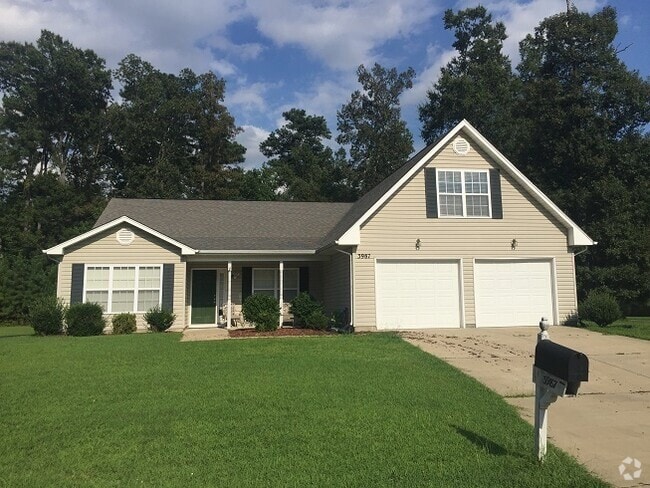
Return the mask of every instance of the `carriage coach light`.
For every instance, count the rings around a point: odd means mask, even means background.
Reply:
[[[518,245],[518,241],[516,239],[512,239],[511,244],[511,250],[516,250]]]
[[[420,250],[421,246],[421,240],[418,238],[415,243],[415,248],[416,250]]]

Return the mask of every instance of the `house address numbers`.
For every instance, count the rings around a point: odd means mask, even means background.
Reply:
[[[357,253],[357,259],[371,259],[371,254],[369,253]]]

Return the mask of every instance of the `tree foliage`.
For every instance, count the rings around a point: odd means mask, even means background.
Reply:
[[[197,75],[187,68],[178,75],[162,73],[149,63],[134,55],[128,55],[120,64],[115,76],[122,85],[121,91],[122,103],[113,105],[109,113],[111,130],[116,150],[111,178],[115,194],[119,196],[161,198],[223,198],[232,166],[243,161],[245,148],[233,140],[239,131],[223,102],[225,94],[225,82],[211,73]]]
[[[338,143],[349,146],[350,163],[354,171],[354,186],[363,194],[372,188],[405,163],[413,150],[413,138],[401,116],[399,96],[407,89],[411,88],[415,72],[412,68],[400,73],[394,68],[388,69],[376,63],[370,70],[363,65],[359,66],[357,73],[362,89],[353,92],[350,100],[337,113]]]
[[[427,92],[427,101],[419,107],[419,116],[422,123],[422,138],[429,144],[441,137],[463,119],[467,119],[483,134],[503,151],[510,146],[509,142],[513,134],[513,109],[517,84],[512,71],[510,60],[502,51],[504,41],[507,37],[503,22],[493,22],[491,16],[484,7],[479,6],[454,13],[451,9],[446,11],[444,17],[444,29],[453,30],[456,39],[452,46],[459,52],[441,71],[438,81]]]
[[[350,199],[351,195],[346,183],[349,176],[348,168],[345,160],[335,155],[331,148],[327,147],[324,142],[332,137],[324,116],[308,115],[305,110],[295,108],[283,113],[286,124],[274,131],[260,145],[261,152],[269,159],[266,165],[285,199],[297,201],[340,201]]]

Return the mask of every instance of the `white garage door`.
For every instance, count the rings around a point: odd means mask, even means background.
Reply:
[[[406,329],[444,327],[460,327],[460,310],[459,263],[455,261],[436,261],[378,260],[376,274],[377,329]]]
[[[547,260],[476,260],[475,268],[476,326],[483,327],[516,326],[537,325],[542,317],[548,318],[550,322],[554,322],[553,280],[551,262]]]

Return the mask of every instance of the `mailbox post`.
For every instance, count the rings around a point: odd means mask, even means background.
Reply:
[[[543,317],[539,324],[541,331],[538,335],[533,370],[533,381],[536,385],[535,390],[535,449],[539,461],[543,461],[547,451],[548,407],[557,400],[559,396],[576,396],[581,381],[588,381],[588,358],[584,354],[551,341],[548,333],[549,323]]]

